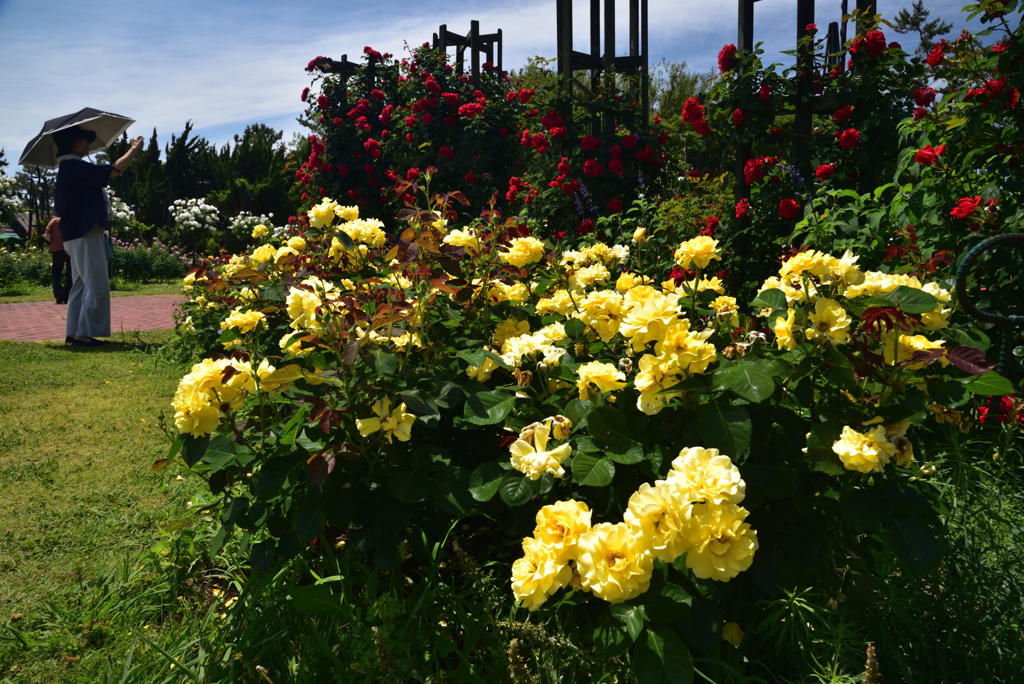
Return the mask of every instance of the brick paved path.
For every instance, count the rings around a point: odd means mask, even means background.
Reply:
[[[55,305],[53,301],[0,304],[0,339],[19,341],[63,340],[65,336],[67,305]],[[115,296],[111,300],[111,332],[141,330],[165,329],[174,327],[172,314],[176,307],[183,299],[181,295]]]

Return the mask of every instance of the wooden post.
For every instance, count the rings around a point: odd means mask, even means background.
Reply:
[[[471,64],[471,79],[474,89],[479,89],[480,61],[479,24],[479,20],[472,20],[469,36],[467,36],[469,47],[471,54],[470,58]]]
[[[642,58],[641,85],[641,103],[645,125],[649,125],[650,113],[649,90],[649,64],[648,41],[648,0],[640,0],[641,49],[640,54]]]
[[[616,94],[615,83],[615,76],[613,70],[615,55],[615,0],[605,0],[605,47],[603,59],[603,65],[605,73],[605,86],[602,96],[610,101],[614,100]],[[614,133],[614,122],[612,117],[606,113],[603,118],[602,129],[606,142],[611,140]]]
[[[600,0],[591,0],[590,5],[590,54],[596,60],[601,58],[601,51],[600,47],[601,43],[600,29],[601,25],[600,10]],[[600,86],[600,69],[592,68],[590,72],[590,88],[592,93],[596,94]],[[592,133],[597,134],[596,125],[592,127]]]
[[[795,164],[806,180],[810,172],[810,157],[812,130],[813,46],[801,46],[800,41],[809,35],[805,30],[806,26],[814,22],[814,0],[797,0],[797,74],[795,127]]]
[[[557,50],[558,56],[557,71],[562,89],[571,96],[573,90],[571,66],[572,62],[573,42],[572,19],[572,0],[557,0],[556,6],[557,20]]]
[[[502,62],[503,36],[502,29],[498,29],[497,32],[497,67],[499,75],[503,69]]]
[[[738,0],[737,46],[739,50],[749,51],[753,49],[754,7],[755,0]],[[745,165],[751,154],[751,148],[749,144],[740,147],[737,151],[735,170],[735,187],[734,196],[737,203],[748,195],[748,186],[745,179],[744,172]]]

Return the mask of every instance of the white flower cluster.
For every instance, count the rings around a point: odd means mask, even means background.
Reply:
[[[207,204],[202,199],[189,199],[187,200],[176,200],[168,209],[171,213],[179,229],[190,232],[204,230],[215,232],[220,218],[219,210],[214,206]]]
[[[229,231],[238,238],[245,241],[250,241],[254,229],[259,225],[263,225],[267,227],[270,235],[277,237],[285,228],[275,228],[272,222],[273,214],[256,216],[245,211],[241,211],[238,215],[230,219],[229,226]]]
[[[14,177],[4,176],[0,176],[0,217],[5,221],[13,220],[15,212],[19,211],[21,207],[20,203],[16,197],[14,188],[15,182]]]
[[[129,206],[117,196],[111,188],[107,186],[106,190],[107,194],[110,199],[113,217],[117,222],[128,223],[135,220],[135,214]]]

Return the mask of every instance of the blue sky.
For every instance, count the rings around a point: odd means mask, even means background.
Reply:
[[[303,67],[315,55],[359,57],[364,45],[401,55],[405,40],[414,45],[428,40],[442,22],[460,34],[468,31],[470,19],[479,19],[484,33],[503,29],[505,69],[519,67],[532,55],[555,56],[555,0],[520,0],[516,3],[481,0],[401,2],[386,0],[371,2],[300,0],[288,2],[221,0],[145,0],[90,0],[0,0],[0,144],[13,164],[45,120],[89,106],[136,118],[128,134],[149,136],[156,127],[163,145],[191,119],[197,133],[216,143],[224,143],[250,123],[262,122],[285,131],[285,141],[301,128],[293,121],[302,109],[298,94],[310,80]],[[721,45],[735,41],[737,3],[733,0],[650,0],[650,62],[686,60],[691,69],[703,71],[713,67]],[[792,48],[795,37],[795,0],[766,0],[755,5],[755,41],[763,41],[769,62],[782,50]],[[933,15],[957,23],[953,35],[965,24],[960,14],[961,0],[925,0]],[[574,0],[577,48],[588,45],[587,0]],[[617,2],[618,54],[627,53],[628,1]],[[821,26],[839,18],[840,0],[818,1],[816,19]],[[912,0],[879,0],[879,10],[889,18]],[[886,32],[912,50],[917,39]]]

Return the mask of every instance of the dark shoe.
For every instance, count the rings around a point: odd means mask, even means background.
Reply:
[[[107,346],[111,343],[108,341],[103,341],[91,338],[87,341],[78,340],[72,337],[71,342],[72,346],[99,347]]]
[[[73,344],[76,340],[71,336],[66,336],[65,340],[65,344]]]

